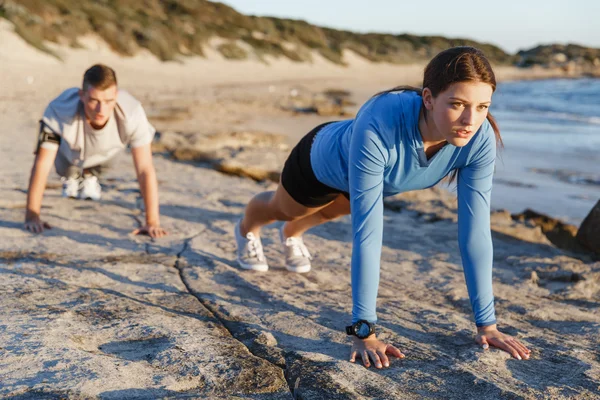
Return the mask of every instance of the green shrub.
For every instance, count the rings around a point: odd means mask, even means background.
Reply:
[[[240,59],[248,57],[247,51],[232,43],[240,39],[252,46],[256,54],[261,58],[265,56],[283,57],[299,62],[311,60],[310,50],[316,51],[329,60],[338,64],[344,64],[342,57],[343,49],[348,49],[372,61],[383,61],[396,63],[421,62],[429,59],[439,51],[455,45],[473,45],[482,49],[493,63],[514,63],[518,58],[507,54],[498,47],[465,39],[451,39],[438,36],[428,36],[377,34],[363,34],[315,26],[301,20],[246,16],[226,5],[205,0],[11,0],[11,7],[0,7],[0,16],[16,24],[18,33],[31,44],[44,51],[50,52],[44,41],[66,41],[77,47],[77,38],[85,34],[94,33],[100,36],[119,54],[131,55],[140,47],[147,49],[162,60],[174,60],[182,53],[204,55],[203,48],[211,37],[217,36],[230,41],[217,49],[227,58]],[[576,48],[567,46],[567,51],[590,59],[595,57]],[[291,49],[283,43],[294,43],[295,49]]]
[[[32,25],[27,25],[19,21],[13,22],[15,25],[15,32],[20,36],[28,43],[39,50],[51,55],[60,60],[62,58],[43,43],[43,36],[39,32],[41,31]]]
[[[248,55],[246,51],[234,42],[228,42],[218,46],[217,49],[225,58],[233,60],[242,60],[247,59]]]

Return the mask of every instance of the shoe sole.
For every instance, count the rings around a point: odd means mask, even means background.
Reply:
[[[251,270],[260,272],[264,272],[268,271],[269,267],[265,264],[261,265],[247,264],[244,263],[238,259],[237,261],[240,267],[245,270]]]
[[[311,269],[311,265],[306,265],[297,267],[293,267],[289,266],[286,265],[286,269],[291,272],[300,273],[306,273],[310,271]]]

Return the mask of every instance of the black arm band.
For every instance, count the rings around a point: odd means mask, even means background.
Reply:
[[[51,129],[47,127],[43,121],[40,121],[40,126],[38,138],[38,143],[36,149],[36,153],[38,152],[40,147],[42,143],[46,142],[53,143],[60,145],[61,141],[60,135],[54,133]]]

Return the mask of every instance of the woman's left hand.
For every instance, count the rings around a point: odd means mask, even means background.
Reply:
[[[496,324],[483,327],[478,327],[478,330],[476,338],[476,342],[481,345],[484,349],[488,349],[490,345],[498,348],[507,352],[517,359],[529,359],[531,351],[516,339],[506,334],[501,333],[497,328]]]

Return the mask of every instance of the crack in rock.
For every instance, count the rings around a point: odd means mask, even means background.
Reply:
[[[298,386],[298,378],[294,382],[286,373],[286,363],[285,358],[280,354],[271,354],[274,352],[278,353],[277,350],[269,346],[265,343],[264,333],[253,330],[243,329],[236,329],[232,326],[230,321],[223,319],[215,308],[208,302],[200,296],[195,293],[182,273],[186,263],[182,261],[182,256],[190,248],[190,243],[198,234],[185,240],[183,248],[178,254],[174,266],[178,270],[180,279],[189,294],[195,297],[198,301],[230,334],[232,338],[234,338],[250,352],[254,356],[264,360],[281,370],[286,381],[292,398],[296,399],[294,387]],[[251,343],[249,346],[247,342]]]

